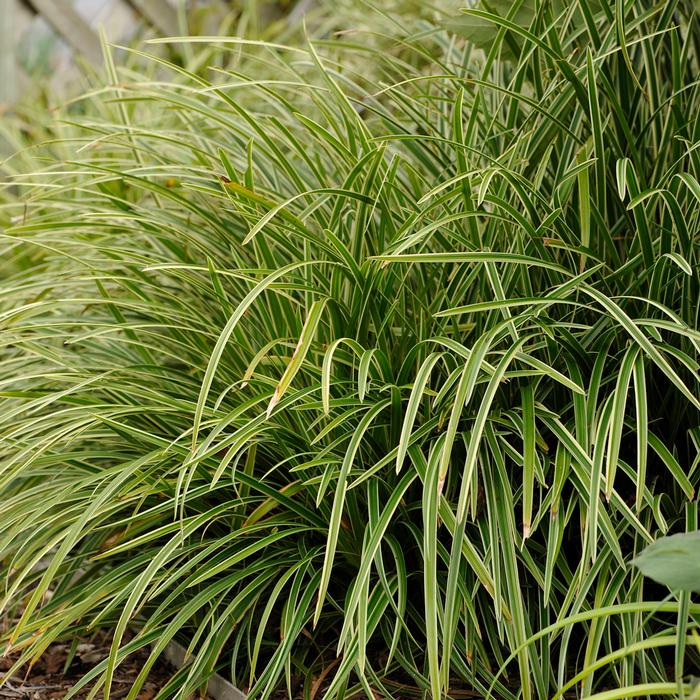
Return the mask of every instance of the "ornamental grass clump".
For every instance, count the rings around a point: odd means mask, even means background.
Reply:
[[[119,70],[107,51],[107,78],[69,125],[71,158],[14,178],[23,196],[5,207],[0,388],[0,558],[3,574],[2,611],[13,622],[3,641],[28,662],[53,642],[99,628],[115,630],[111,654],[79,683],[109,698],[115,667],[137,648],[152,646],[151,664],[174,638],[189,647],[189,660],[158,697],[187,698],[217,669],[257,700],[281,687],[305,697],[463,697],[465,689],[505,700],[558,697],[570,687],[609,698],[678,694],[700,658],[696,642],[700,605],[643,577],[630,561],[661,534],[698,530],[699,426],[700,87],[697,82],[700,30],[691,2],[582,0],[572,3],[497,3],[403,33],[382,17],[394,35],[370,48],[353,34],[291,46],[221,38],[235,65],[208,78],[158,57],[152,79]],[[126,697],[137,698],[148,665]]]

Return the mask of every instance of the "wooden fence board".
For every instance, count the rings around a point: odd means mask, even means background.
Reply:
[[[141,12],[146,19],[166,36],[175,36],[179,34],[178,18],[176,9],[166,0],[128,0],[132,5]]]
[[[16,77],[15,54],[15,31],[14,27],[15,9],[15,0],[0,0],[0,107],[13,104],[16,99]]]
[[[176,36],[183,32],[179,8],[191,8],[190,0],[111,0],[102,6],[100,12],[102,20],[96,19],[92,24],[82,14],[90,4],[73,0],[0,0],[0,105],[10,105],[16,101],[19,90],[18,85],[23,85],[26,77],[19,65],[19,57],[18,44],[27,49],[26,38],[34,30],[36,17],[42,17],[55,33],[64,40],[75,54],[79,54],[94,64],[100,65],[103,59],[99,35],[92,25],[107,19],[108,41],[122,41],[125,30],[138,28],[139,23],[133,21],[137,12],[159,35]],[[218,0],[208,0],[212,7],[218,6],[223,11],[227,4]],[[295,0],[303,7],[313,0]],[[211,17],[221,17],[222,13],[211,12]],[[114,26],[110,23],[118,17]],[[59,55],[66,56],[62,50]]]
[[[33,9],[27,4],[21,0],[12,0],[10,4],[14,3],[14,28],[16,40],[15,43],[15,52],[19,49],[22,37],[32,23],[36,15]]]
[[[43,16],[52,26],[70,45],[73,49],[82,54],[91,62],[98,63],[102,61],[102,54],[100,42],[98,36],[75,8],[69,0],[28,0],[35,10]]]

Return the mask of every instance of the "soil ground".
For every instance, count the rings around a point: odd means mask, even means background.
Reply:
[[[66,667],[70,651],[70,644],[52,644],[32,668],[25,667],[6,681],[0,688],[0,700],[60,700],[88,672],[98,663],[108,656],[112,636],[100,631],[89,638],[81,640],[74,657]],[[144,649],[133,654],[116,668],[110,699],[115,700],[126,697],[148,656],[148,650]],[[138,700],[152,700],[177,670],[164,660],[158,660],[138,696]],[[17,657],[11,654],[7,656],[0,656],[0,678],[11,668]],[[73,697],[83,700],[89,695],[90,687],[86,687]]]

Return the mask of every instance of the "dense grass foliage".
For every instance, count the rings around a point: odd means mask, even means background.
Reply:
[[[117,70],[108,53],[106,86],[89,96],[62,149],[71,156],[16,178],[23,196],[3,209],[2,348],[0,438],[0,560],[5,582],[1,607],[15,622],[5,641],[31,660],[53,640],[101,626],[117,630],[111,656],[85,679],[108,697],[114,666],[137,647],[153,644],[153,661],[174,636],[190,646],[191,660],[161,696],[186,698],[217,668],[259,699],[281,686],[313,696],[455,697],[468,688],[506,700],[544,698],[577,684],[584,697],[615,687],[605,698],[675,693],[700,659],[695,642],[700,606],[645,579],[628,562],[660,534],[697,529],[700,431],[698,390],[700,210],[700,29],[691,2],[578,2],[511,5],[508,18],[475,9],[447,25],[422,23],[409,38],[395,25],[393,42],[348,34],[295,47],[221,40],[232,69],[206,78],[158,58],[153,79]],[[472,43],[474,23],[496,27],[478,49]]]

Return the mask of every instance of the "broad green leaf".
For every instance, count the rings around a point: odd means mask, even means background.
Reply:
[[[674,590],[700,592],[700,531],[695,531],[667,536],[660,538],[643,550],[632,562],[644,575]]]

